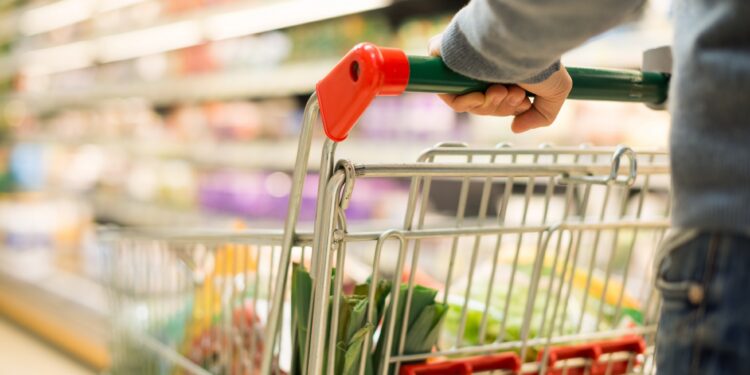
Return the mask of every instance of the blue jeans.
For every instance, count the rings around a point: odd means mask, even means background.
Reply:
[[[662,292],[663,302],[657,337],[657,368],[659,374],[750,374],[750,237],[730,234],[703,233],[673,250],[660,262],[657,288]]]

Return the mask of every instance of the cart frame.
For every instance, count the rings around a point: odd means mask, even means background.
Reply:
[[[462,144],[444,143],[424,152],[415,164],[357,164],[336,158],[336,140],[343,140],[359,115],[329,113],[332,94],[325,86],[326,77],[309,99],[305,108],[283,232],[255,232],[235,237],[241,242],[278,245],[278,269],[269,285],[269,309],[264,333],[265,347],[261,354],[260,373],[267,374],[275,371],[284,317],[294,248],[310,247],[310,274],[313,281],[310,316],[291,319],[308,319],[310,329],[306,338],[305,359],[301,374],[323,374],[324,362],[333,363],[336,349],[334,339],[326,345],[326,337],[336,337],[336,325],[327,326],[327,316],[337,322],[338,309],[329,310],[330,292],[336,302],[341,297],[347,243],[375,241],[372,275],[373,284],[377,282],[381,252],[386,242],[395,241],[399,249],[395,269],[400,272],[410,258],[412,264],[407,283],[406,316],[410,306],[421,240],[452,237],[451,259],[445,287],[451,287],[458,237],[475,237],[470,263],[475,268],[478,260],[477,248],[481,236],[518,235],[512,272],[515,276],[522,238],[525,233],[535,233],[537,242],[519,340],[504,343],[505,318],[496,341],[464,346],[461,336],[466,328],[468,292],[472,289],[470,276],[466,289],[456,345],[430,353],[403,354],[407,323],[397,331],[393,320],[380,331],[380,340],[385,340],[385,355],[379,373],[387,374],[391,366],[430,358],[464,356],[518,350],[523,360],[531,346],[543,346],[536,364],[522,368],[521,372],[548,373],[557,359],[551,357],[554,344],[619,337],[625,335],[655,335],[654,317],[658,308],[655,295],[649,295],[644,310],[648,315],[648,324],[641,327],[582,333],[583,310],[575,334],[565,335],[557,313],[567,311],[574,278],[568,271],[578,255],[577,249],[560,253],[562,239],[589,231],[595,232],[597,249],[601,231],[613,231],[616,237],[624,229],[634,233],[652,231],[659,237],[668,226],[668,206],[661,217],[645,219],[641,216],[644,202],[641,197],[633,216],[625,216],[624,209],[612,219],[602,207],[599,217],[567,216],[575,185],[587,187],[597,185],[606,187],[605,207],[612,187],[628,190],[640,175],[647,179],[640,187],[648,192],[650,176],[669,174],[664,152],[637,153],[622,145],[614,149],[568,148],[513,149],[504,143],[493,149],[471,149]],[[346,210],[358,178],[407,177],[411,182],[403,228],[376,232],[348,232]],[[297,228],[314,129],[322,109],[318,94],[325,95],[323,120],[328,138],[323,145],[320,161],[315,221],[312,234],[299,232]],[[456,221],[447,226],[434,229],[424,227],[431,179],[457,179],[462,182]],[[513,191],[514,179],[527,178],[522,221],[512,226],[499,219],[496,225],[486,225],[489,202],[488,194],[494,179],[505,179],[504,204]],[[544,181],[547,187],[544,195],[547,206],[555,186],[564,186],[567,199],[564,217],[557,220],[548,219],[545,205],[542,221],[534,225],[526,222],[535,179]],[[478,225],[465,225],[466,194],[471,179],[484,181]],[[331,78],[343,69],[349,74],[354,66],[366,72],[368,63],[361,55],[375,46],[358,47],[333,70]],[[532,337],[532,318],[539,293],[547,293],[538,337]],[[462,92],[478,81],[450,76],[440,82],[454,82],[454,92]],[[547,281],[543,275],[548,250],[557,241],[552,274]],[[383,83],[388,89],[376,88],[366,95],[399,94],[387,76]],[[632,101],[664,101],[662,95],[634,95],[630,90],[626,96]],[[645,361],[644,353],[640,351],[626,358],[628,370]],[[359,374],[365,374],[365,358],[372,344],[368,339],[362,351]],[[616,304],[615,316],[620,316],[625,290],[623,285]],[[480,341],[484,341],[488,318],[486,310],[482,317]],[[415,85],[415,91],[438,91],[420,80]],[[181,241],[204,241],[212,236],[179,236]],[[503,315],[507,317],[514,277],[512,275]],[[399,293],[392,293],[391,304],[394,314],[399,303]],[[605,276],[602,297],[608,289],[611,269],[610,265]],[[441,157],[463,158],[465,162],[438,162]],[[393,277],[394,290],[398,290],[402,282],[397,271]],[[515,161],[519,155],[527,155],[532,161],[520,164]],[[559,260],[562,264],[560,281],[554,285]],[[583,361],[583,366],[590,366],[600,353]],[[595,327],[600,327],[603,302],[600,306]],[[371,303],[367,313],[368,321],[372,321],[374,312]],[[538,291],[542,280],[549,283],[546,291]],[[565,163],[557,160],[562,154],[573,159]],[[397,355],[391,356],[393,342],[398,342]],[[584,91],[581,98],[589,98],[597,92]],[[621,284],[626,284],[629,273],[626,268]],[[512,162],[504,164],[495,160],[508,157]],[[628,267],[635,242],[635,238],[628,253]],[[614,356],[610,356],[607,374],[611,371]],[[496,249],[492,274],[494,279],[497,258]],[[586,282],[586,292],[592,287],[590,276]],[[433,66],[434,61],[417,61],[421,64]],[[500,209],[504,218],[508,208],[504,205]],[[626,74],[620,78],[632,81],[632,75]],[[595,162],[579,162],[587,156]],[[450,295],[446,290],[442,296],[446,302]],[[595,254],[588,271],[593,272]],[[639,165],[639,158],[646,158],[647,163]],[[328,366],[326,373],[333,374],[333,366]],[[547,328],[550,334],[545,337],[541,333]],[[381,48],[384,55],[394,53]],[[353,81],[364,80],[354,74]],[[172,241],[169,235],[159,240]],[[613,77],[603,74],[605,82]],[[375,297],[372,287],[368,298]],[[548,310],[552,315],[547,323]]]

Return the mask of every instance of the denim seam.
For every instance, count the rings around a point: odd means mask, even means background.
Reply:
[[[721,239],[721,235],[714,232],[711,236],[708,247],[708,252],[706,258],[706,265],[703,277],[703,287],[704,297],[697,309],[694,310],[694,322],[693,326],[696,330],[700,322],[704,319],[709,298],[708,294],[709,286],[714,274],[716,258]],[[690,368],[690,374],[699,374],[700,359],[702,347],[701,340],[697,340],[696,332],[693,332],[693,355]]]

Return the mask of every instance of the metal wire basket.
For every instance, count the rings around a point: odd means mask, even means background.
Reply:
[[[430,374],[487,372],[533,374],[613,374],[654,372],[653,348],[658,300],[653,288],[650,261],[669,222],[669,157],[661,151],[634,151],[630,148],[564,147],[514,148],[507,144],[478,149],[455,143],[438,144],[412,164],[359,164],[335,158],[335,142],[327,139],[322,152],[314,232],[300,233],[296,228],[311,139],[320,103],[314,94],[306,107],[285,228],[281,231],[237,231],[224,233],[127,231],[104,241],[115,332],[113,372],[125,373],[249,374],[253,373],[336,374]],[[402,179],[410,182],[402,226],[360,230],[348,226],[347,206],[361,179]],[[323,107],[323,120],[330,138],[332,117]],[[346,76],[359,85],[364,78],[358,74]],[[354,53],[359,70],[368,63]],[[351,55],[339,64],[350,70]]]

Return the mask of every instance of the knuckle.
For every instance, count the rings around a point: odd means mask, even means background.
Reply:
[[[568,93],[572,90],[573,83],[572,78],[567,72],[562,77],[562,78],[559,83],[561,92],[565,94],[566,97]]]
[[[545,114],[547,113],[543,114],[543,121],[541,121],[541,125],[543,126],[547,126],[552,124],[555,118],[555,116],[551,114]]]
[[[551,115],[545,116],[545,120],[542,125],[544,126],[548,126],[552,124],[554,121],[556,117],[557,116]]]
[[[465,107],[465,106],[458,103],[453,103],[448,106],[452,107],[450,108],[457,112],[464,112],[466,108]]]
[[[484,111],[482,107],[471,107],[467,109],[467,112],[477,115],[482,115]]]

